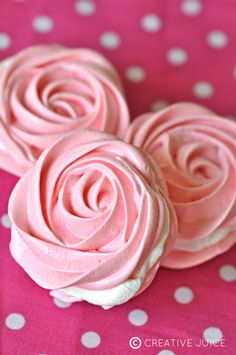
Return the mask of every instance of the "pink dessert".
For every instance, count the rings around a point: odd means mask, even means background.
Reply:
[[[202,263],[228,250],[236,241],[236,123],[228,119],[219,117],[212,112],[198,105],[187,103],[179,103],[157,113],[150,113],[142,115],[133,122],[126,137],[127,141],[143,149],[152,156],[161,168],[167,182],[170,198],[174,206],[177,215],[179,227],[178,236],[173,250],[161,264],[171,268],[186,268]]]
[[[167,189],[156,163],[141,150],[112,136],[102,132],[90,130],[79,130],[75,133],[66,135],[44,151],[34,165],[19,181],[15,187],[9,201],[9,215],[12,222],[12,233],[10,249],[13,256],[35,282],[47,289],[53,290],[51,294],[72,302],[84,300],[108,308],[125,302],[144,290],[152,281],[162,259],[172,248],[176,234],[176,218],[174,210],[166,195]]]
[[[86,49],[69,49],[61,46],[49,45],[47,46],[36,46],[23,50],[18,54],[6,60],[0,64],[0,167],[8,171],[20,176],[32,165],[42,152],[46,148],[61,135],[67,132],[72,132],[77,129],[90,128],[107,132],[123,138],[129,124],[129,115],[127,105],[123,95],[122,84],[116,71],[109,61],[97,52]]]

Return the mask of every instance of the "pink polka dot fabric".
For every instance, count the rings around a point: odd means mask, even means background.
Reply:
[[[123,80],[132,117],[147,111],[156,110],[176,101],[192,101],[205,105],[220,114],[234,119],[236,115],[235,95],[236,91],[236,33],[235,28],[236,0],[147,0],[77,0],[42,0],[38,1],[22,0],[1,0],[0,5],[0,60],[30,45],[46,43],[57,43],[72,47],[88,47],[100,51],[110,59],[117,68]],[[236,248],[200,266],[181,271],[175,271],[162,268],[147,291],[126,304],[107,311],[85,303],[69,304],[50,297],[48,292],[35,284],[14,261],[9,253],[10,223],[7,214],[8,198],[17,178],[0,170],[1,192],[0,207],[1,225],[0,293],[1,305],[1,354],[8,355],[16,354],[23,355],[43,354],[47,355],[107,354],[158,354],[162,355],[207,354],[234,354],[236,346],[235,332]]]

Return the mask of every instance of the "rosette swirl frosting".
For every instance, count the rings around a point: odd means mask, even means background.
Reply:
[[[40,286],[51,290],[62,299],[68,298],[72,301],[86,300],[92,303],[108,307],[123,303],[142,291],[149,285],[156,273],[162,258],[172,247],[176,233],[176,218],[174,210],[166,195],[166,186],[155,162],[139,149],[103,132],[88,130],[79,130],[60,139],[41,154],[34,166],[19,180],[12,193],[9,204],[9,215],[12,222],[12,234],[10,248],[13,257]]]
[[[127,134],[126,140],[148,152],[158,163],[166,179],[170,198],[176,211],[179,227],[178,236],[173,250],[163,262],[164,266],[175,268],[183,268],[193,266],[208,260],[229,249],[236,241],[236,123],[228,119],[219,117],[210,111],[198,105],[186,103],[180,103],[163,110],[158,113],[142,115],[133,122]]]
[[[90,128],[107,132],[122,137],[126,131],[129,124],[129,115],[127,105],[123,95],[123,89],[118,75],[113,66],[103,56],[96,52],[88,49],[70,49],[60,46],[52,45],[48,46],[36,46],[23,50],[18,54],[2,62],[0,66],[0,167],[8,171],[20,176],[31,166],[41,153],[45,149],[62,134],[79,129]]]

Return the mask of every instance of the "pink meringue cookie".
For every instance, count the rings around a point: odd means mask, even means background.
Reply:
[[[20,176],[32,165],[42,152],[46,148],[63,134],[79,129],[90,128],[107,132],[123,138],[129,124],[129,115],[127,105],[123,93],[122,85],[116,70],[103,56],[96,52],[88,49],[69,49],[62,46],[52,45],[31,47],[8,59],[0,64],[0,167],[8,171]]]
[[[126,137],[126,141],[140,147],[150,154],[160,166],[167,182],[170,198],[176,211],[179,227],[178,236],[173,250],[161,264],[167,267],[174,268],[184,268],[194,266],[206,261],[228,250],[236,241],[236,123],[230,120],[216,116],[214,113],[201,106],[189,103],[179,103],[157,113],[145,114],[136,119],[130,127]]]
[[[63,300],[78,301],[84,300],[108,308],[125,302],[142,291],[150,284],[156,273],[162,258],[172,248],[176,231],[176,217],[173,207],[166,196],[167,189],[156,163],[139,149],[103,132],[88,130],[79,130],[75,133],[66,135],[43,152],[33,167],[17,183],[10,198],[9,205],[9,215],[12,222],[12,234],[10,248],[12,255],[36,283],[45,288],[53,290],[52,295],[56,295]]]

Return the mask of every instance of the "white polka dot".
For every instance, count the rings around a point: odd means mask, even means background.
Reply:
[[[215,31],[211,31],[207,36],[207,43],[212,47],[218,49],[224,48],[227,44],[228,42],[228,38],[226,34],[222,31],[217,31],[217,30]]]
[[[146,14],[141,20],[141,25],[144,30],[150,32],[155,32],[159,31],[162,25],[162,21],[160,17],[154,14]]]
[[[151,106],[151,110],[154,112],[157,112],[167,107],[170,104],[167,101],[163,100],[158,100],[154,102],[153,102]]]
[[[25,323],[25,319],[24,316],[18,313],[11,313],[13,314],[9,314],[6,318],[5,323],[8,328],[14,330],[18,330],[24,327]]]
[[[168,62],[174,65],[180,65],[184,64],[187,60],[187,58],[188,56],[186,51],[180,48],[171,48],[167,53],[167,58]]]
[[[94,348],[98,347],[101,342],[101,339],[98,333],[91,331],[87,331],[89,332],[86,332],[82,335],[81,340],[82,344],[87,348]]]
[[[175,353],[173,351],[169,350],[163,350],[159,352],[158,351],[158,355],[175,355]]]
[[[82,1],[77,1],[75,4],[75,11],[79,14],[84,16],[88,16],[92,15],[95,11],[96,10],[96,6],[94,2],[89,0],[80,0]]]
[[[118,47],[119,47],[121,41],[120,37],[117,33],[113,32],[106,32],[102,34],[100,38],[100,42],[102,46],[108,49],[114,49]]]
[[[55,297],[53,299],[55,305],[61,308],[67,308],[71,306],[71,303],[63,301]]]
[[[8,34],[1,32],[0,33],[0,50],[5,50],[9,48],[11,44],[11,40]]]
[[[1,218],[1,223],[3,227],[7,228],[11,228],[11,222],[9,218],[8,214],[4,214]]]
[[[33,27],[37,32],[42,33],[47,33],[49,32],[53,29],[54,25],[53,19],[47,16],[39,16],[35,18],[34,17],[33,23]]]
[[[212,96],[214,91],[213,87],[210,83],[203,81],[202,82],[198,82],[194,84],[193,89],[193,91],[196,97],[206,99],[204,98],[208,98]]]
[[[203,333],[203,336],[206,341],[211,344],[215,344],[219,342],[223,337],[222,331],[218,328],[214,327],[210,327],[206,329],[205,329]]]
[[[229,282],[236,281],[236,267],[235,267],[232,265],[225,265],[221,267],[219,271],[220,277],[225,281]]]
[[[127,79],[133,82],[140,82],[144,80],[146,75],[144,69],[138,66],[132,66],[127,69],[126,74]]]
[[[190,303],[193,299],[194,296],[192,290],[190,288],[186,287],[180,287],[175,290],[174,297],[177,302],[182,304],[186,304]]]
[[[141,326],[145,324],[148,320],[148,316],[146,312],[142,310],[137,309],[132,311],[131,311],[128,316],[129,322],[136,326]]]
[[[184,14],[188,16],[195,16],[199,14],[202,10],[202,5],[200,1],[198,0],[184,0],[181,5],[181,9]]]

